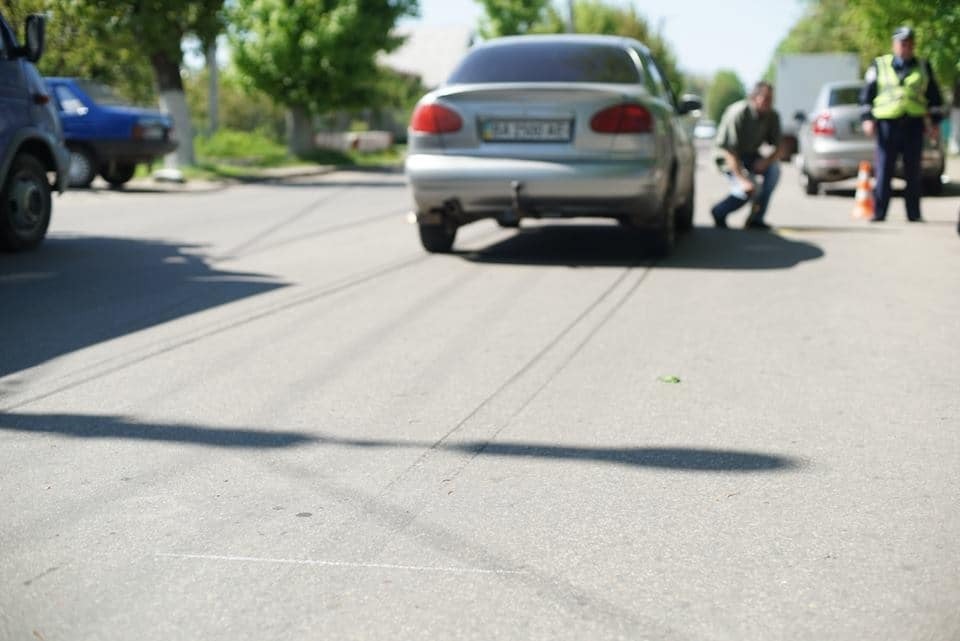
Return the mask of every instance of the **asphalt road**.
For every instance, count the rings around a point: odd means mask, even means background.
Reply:
[[[462,229],[453,255],[425,255],[406,216],[411,201],[400,174],[343,172],[298,181],[160,194],[149,190],[71,192],[57,199],[50,237],[38,253],[0,257],[0,640],[375,639],[960,640],[960,244],[956,229],[960,187],[924,201],[925,224],[908,225],[899,199],[882,226],[851,220],[851,190],[805,197],[788,167],[769,216],[776,233],[712,229],[707,211],[724,187],[703,156],[697,195],[697,227],[668,259],[657,261],[637,251],[636,239],[608,223],[530,223],[517,233],[484,222]]]

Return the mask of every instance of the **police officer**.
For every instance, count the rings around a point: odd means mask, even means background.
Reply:
[[[875,156],[875,212],[873,220],[879,222],[885,219],[891,195],[891,180],[898,156],[902,156],[904,176],[906,180],[905,201],[908,221],[921,222],[920,202],[921,188],[921,161],[925,135],[939,137],[940,108],[942,104],[941,93],[928,62],[914,57],[914,32],[908,27],[899,27],[893,32],[892,53],[875,59],[865,74],[866,84],[860,96],[860,102],[865,108],[862,118],[864,132],[870,136],[876,135],[877,141]]]

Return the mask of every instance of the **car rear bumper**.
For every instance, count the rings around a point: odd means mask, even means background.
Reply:
[[[135,163],[150,162],[164,155],[173,151],[177,148],[177,140],[101,140],[92,143],[94,150],[101,162]]]
[[[803,154],[803,171],[819,182],[840,181],[857,177],[860,162],[865,161],[873,163],[875,158],[875,146],[872,141],[854,143],[841,141],[831,141],[823,140],[814,144],[811,152]],[[925,149],[921,162],[921,170],[924,177],[938,177],[943,172],[944,160],[942,152],[936,149]],[[899,178],[903,176],[902,161],[898,161],[895,173]]]
[[[453,209],[461,216],[469,220],[500,215],[505,211],[517,210],[520,215],[555,217],[596,216],[609,217],[628,216],[654,219],[660,216],[666,173],[652,160],[570,161],[494,158],[416,153],[408,156],[405,165],[407,180],[411,187],[418,212],[425,214],[432,211]]]

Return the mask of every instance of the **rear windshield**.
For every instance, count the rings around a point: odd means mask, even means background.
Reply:
[[[860,87],[843,87],[831,90],[829,98],[829,106],[853,105],[857,105],[859,101]]]
[[[638,68],[626,50],[615,46],[585,43],[525,42],[498,45],[478,48],[469,53],[448,79],[448,84],[471,83],[549,82],[583,82],[633,84],[642,82]]]

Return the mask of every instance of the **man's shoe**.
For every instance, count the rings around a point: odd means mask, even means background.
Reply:
[[[908,218],[908,222],[918,222],[920,223],[925,222],[923,218],[922,217],[919,217],[915,218]]]
[[[744,226],[744,229],[769,231],[773,228],[761,220],[748,220]]]
[[[886,218],[882,217],[874,216],[869,219],[869,222],[875,223],[884,222]]]
[[[711,210],[711,214],[714,220],[716,227],[722,229],[727,229],[728,227],[724,216],[719,215],[715,212]]]

